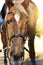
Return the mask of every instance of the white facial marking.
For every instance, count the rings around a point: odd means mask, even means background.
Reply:
[[[20,19],[20,14],[16,13],[14,16],[15,19],[18,23]]]

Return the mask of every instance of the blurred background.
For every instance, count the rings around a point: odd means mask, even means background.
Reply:
[[[35,49],[36,55],[36,57],[41,55],[42,53],[43,55],[43,0],[31,0],[37,5],[39,12],[39,17],[37,21],[36,30],[36,34],[34,42]],[[0,12],[1,10],[3,5],[5,1],[6,0],[0,0]],[[1,39],[1,33],[0,35],[0,49],[3,49],[3,47]],[[27,44],[26,43],[26,45],[27,45]],[[28,46],[27,47],[28,49]],[[27,52],[26,51],[26,53],[27,53]],[[27,57],[28,57],[28,56],[27,55]]]

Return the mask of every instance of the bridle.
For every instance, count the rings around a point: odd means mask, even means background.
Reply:
[[[12,38],[16,38],[21,37],[23,40],[24,42],[26,40],[25,37],[20,34],[15,34],[10,37],[10,42]]]
[[[8,34],[7,33],[8,38],[9,42],[10,41],[14,38],[19,38],[19,37],[23,39],[24,43],[26,40],[26,38],[25,38],[27,34],[23,35],[22,36],[20,32],[19,34],[15,34],[13,35],[9,38]],[[10,24],[8,22],[5,24]],[[7,31],[6,29],[6,34],[7,32]]]

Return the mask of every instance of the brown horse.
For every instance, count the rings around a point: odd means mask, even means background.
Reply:
[[[6,25],[8,26],[6,26],[7,32],[7,37],[10,39],[7,41],[10,41],[9,45],[11,46],[10,50],[10,54],[15,57],[13,58],[16,59],[18,58],[19,60],[19,58],[23,52],[23,48],[24,44],[25,36],[27,36],[27,29],[28,17],[25,13],[21,12],[21,9],[20,11],[18,7],[14,5],[10,10],[10,12],[6,15],[5,20]],[[11,51],[11,49],[12,49],[12,50]]]
[[[10,49],[9,48],[10,52],[9,52],[11,56],[13,56],[13,57],[15,60],[18,60],[21,56],[23,51],[23,47],[24,47],[24,40],[26,36],[26,38],[28,37],[29,38],[29,44],[28,45],[29,45],[29,50],[31,51],[29,53],[30,53],[30,58],[31,58],[31,60],[35,60],[35,51],[34,50],[35,27],[36,27],[36,22],[38,17],[38,11],[36,5],[33,2],[29,1],[29,3],[27,2],[28,0],[25,1],[22,4],[24,7],[20,7],[21,5],[19,5],[17,6],[17,5],[15,5],[14,6],[10,8],[10,12],[6,15],[6,17],[5,17],[5,23],[6,23],[6,26],[3,26],[3,27],[6,27],[3,30],[5,29],[5,34],[2,32],[3,35],[2,35],[3,47],[5,48],[7,46],[7,42],[6,42],[6,35],[5,35],[7,31],[7,37],[8,37],[8,40],[10,43],[9,44],[11,46]],[[24,10],[22,11],[22,9]],[[4,44],[6,44],[5,46]],[[4,39],[3,36],[4,36]],[[24,8],[26,8],[24,9]],[[19,18],[17,19],[17,18]],[[27,2],[27,3],[26,2]],[[28,3],[28,4],[27,4]],[[29,5],[28,4],[29,4]],[[4,42],[5,42],[5,43]],[[18,59],[17,59],[18,58]],[[34,65],[34,64],[33,64]]]

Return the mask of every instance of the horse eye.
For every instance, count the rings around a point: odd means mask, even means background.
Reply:
[[[11,21],[7,20],[7,24],[11,23],[9,22]]]
[[[5,23],[10,24],[11,21],[12,23],[12,20],[7,20],[7,22]]]

